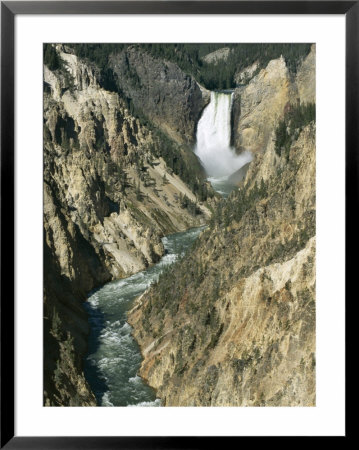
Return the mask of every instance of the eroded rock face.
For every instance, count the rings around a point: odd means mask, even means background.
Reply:
[[[117,55],[113,55],[111,61],[112,68],[117,76],[117,83],[126,96],[132,99],[134,106],[138,109],[172,138],[181,143],[193,145],[195,141],[196,126],[203,109],[209,101],[210,97],[209,92],[199,86],[193,78],[183,72],[173,63],[155,58],[134,46]]]
[[[59,44],[56,48],[68,68],[53,72],[44,67],[44,228],[45,264],[44,269],[45,365],[45,389],[44,404],[49,405],[96,405],[82,372],[82,359],[86,352],[88,325],[81,304],[90,290],[112,279],[124,277],[143,269],[159,260],[164,251],[161,239],[163,235],[205,223],[210,214],[204,205],[199,205],[200,212],[194,215],[182,208],[180,198],[184,196],[196,203],[195,194],[167,165],[161,155],[162,142],[156,134],[131,115],[120,95],[103,89],[98,82],[99,69],[81,61],[70,50]],[[173,151],[189,163],[195,156],[185,148],[168,140],[168,145],[172,145]],[[192,80],[183,80],[191,90]],[[199,172],[199,182],[203,174]]]
[[[237,72],[234,76],[234,80],[237,85],[244,84],[246,84],[248,80],[250,80],[254,75],[259,68],[259,62],[257,61],[255,62],[249,66]]]
[[[223,207],[221,224],[202,233],[195,248],[187,258],[172,268],[171,273],[135,305],[129,317],[144,357],[140,373],[156,390],[165,406],[315,406],[315,126],[313,122],[304,128],[291,146],[288,157],[280,157],[275,153],[273,141],[264,152],[256,154],[241,189],[244,193],[236,207],[244,209],[239,221],[229,220],[226,226],[225,217],[236,211],[233,206],[241,192],[233,193]],[[256,190],[261,192],[259,199],[252,193]]]
[[[315,74],[316,68],[316,48],[315,44],[313,44],[310,52],[303,62],[299,69],[297,73],[296,80],[296,84],[298,92],[298,96],[301,103],[316,103],[316,78]]]
[[[240,87],[235,90],[233,106],[233,144],[239,152],[249,151],[253,153],[264,152],[280,119],[284,116],[286,109],[298,102],[303,103],[315,103],[315,45],[313,45],[311,51],[301,64],[294,78],[289,72],[283,57],[269,62],[266,68],[261,70],[245,87]]]
[[[259,74],[244,88],[235,89],[234,102],[237,102],[236,98],[240,97],[240,114],[234,118],[234,131],[235,135],[234,144],[239,151],[249,150],[253,153],[264,151],[268,141],[278,121],[283,115],[285,106],[290,98],[291,90],[291,85],[288,70],[284,58],[270,61],[266,68],[261,70]]]
[[[206,55],[202,58],[204,62],[209,63],[213,63],[215,64],[219,62],[224,62],[227,60],[231,53],[231,49],[227,47],[223,47],[210,53]]]

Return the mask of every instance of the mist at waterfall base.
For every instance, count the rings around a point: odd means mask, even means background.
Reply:
[[[231,145],[231,111],[232,107],[233,93],[211,92],[210,102],[204,110],[201,118],[198,123],[197,130],[197,141],[195,151],[208,175],[208,179],[216,190],[223,194],[226,194],[225,190],[234,186],[228,186],[228,177],[252,160],[252,156],[250,152],[245,152],[239,155],[237,155]]]

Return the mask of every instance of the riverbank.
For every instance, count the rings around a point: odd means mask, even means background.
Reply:
[[[200,227],[166,236],[162,240],[166,254],[157,264],[144,271],[135,274],[127,278],[112,282],[106,284],[92,293],[85,305],[90,324],[89,349],[84,368],[85,376],[96,398],[98,406],[160,406],[160,400],[156,398],[155,391],[146,384],[142,378],[137,375],[142,361],[142,356],[138,344],[132,336],[132,328],[127,322],[127,313],[133,306],[133,301],[146,291],[151,284],[156,282],[165,269],[183,256],[200,234],[204,227]]]

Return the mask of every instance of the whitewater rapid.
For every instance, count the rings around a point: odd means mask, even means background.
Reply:
[[[200,227],[167,236],[162,239],[167,254],[155,265],[144,271],[135,274],[127,278],[108,283],[91,294],[84,306],[88,314],[91,329],[88,343],[89,347],[84,369],[86,378],[95,395],[99,406],[161,406],[161,401],[157,398],[153,389],[146,384],[138,374],[142,359],[140,350],[132,335],[132,327],[126,322],[127,312],[133,307],[133,300],[144,292],[153,282],[157,281],[159,276],[167,266],[172,264],[183,256],[197,238],[204,227]]]

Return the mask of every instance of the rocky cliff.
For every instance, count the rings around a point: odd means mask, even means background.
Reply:
[[[231,51],[231,49],[227,47],[224,47],[203,56],[202,60],[207,63],[212,64],[210,63],[216,64],[219,62],[224,62],[224,64],[230,55]]]
[[[157,390],[157,394],[166,406],[310,406],[315,404],[315,184],[315,127],[313,123],[303,129],[298,138],[291,146],[288,159],[276,155],[273,145],[262,155],[256,157],[241,191],[234,193],[218,212],[210,229],[202,233],[195,248],[187,258],[172,268],[160,280],[157,286],[141,299],[131,312],[129,319],[134,328],[134,335],[140,344],[144,358],[140,373]]]
[[[254,153],[264,151],[271,138],[273,132],[277,125],[279,120],[283,118],[286,111],[290,105],[294,105],[298,102],[305,103],[315,103],[315,60],[316,54],[315,45],[313,44],[309,53],[299,66],[295,74],[290,72],[283,57],[270,61],[267,66],[251,79],[247,85],[236,88],[234,93],[233,116],[233,144],[239,152],[248,150]],[[239,73],[254,74],[258,68],[256,64]]]
[[[136,46],[130,46],[118,54],[112,55],[110,64],[116,76],[117,84],[127,97],[131,98],[134,107],[140,110],[146,117],[150,117],[152,121],[173,139],[181,143],[194,144],[196,127],[202,111],[210,99],[209,92],[203,88],[190,76],[181,71],[176,64],[164,60],[156,59]]]
[[[128,109],[128,99],[121,90],[114,92],[106,91],[101,83],[102,76],[100,68],[76,57],[70,46],[56,45],[56,51],[62,65],[54,70],[44,65],[44,313],[45,320],[44,337],[44,404],[49,405],[95,405],[95,400],[82,374],[82,359],[85,355],[88,326],[81,304],[90,290],[109,280],[123,277],[143,269],[157,261],[164,252],[161,237],[165,234],[205,223],[209,216],[209,210],[197,200],[204,200],[210,190],[204,179],[204,174],[196,158],[187,146],[158,131],[154,125],[159,118],[148,108],[146,125]],[[173,65],[167,69],[181,79],[183,89],[164,101],[168,112],[171,102],[174,111],[182,105],[189,105],[193,95],[197,104],[201,105],[202,92],[194,80],[183,74]],[[195,118],[189,111],[187,118],[177,129],[190,140]],[[164,130],[171,131],[174,125],[170,116],[163,113],[160,119]],[[128,93],[135,101],[143,95],[140,89]],[[172,79],[163,84],[163,91],[170,91]],[[144,66],[147,72],[153,69],[157,75],[157,66],[150,68],[149,63]],[[188,198],[185,209],[181,198]],[[183,180],[191,180],[191,185],[186,184]]]
[[[215,209],[208,229],[203,232],[189,255],[182,261],[170,267],[155,286],[139,299],[128,316],[144,358],[139,374],[155,389],[164,406],[315,406],[315,123],[313,106],[306,104],[314,102],[315,68],[314,47],[312,52],[299,68],[295,80],[291,79],[283,57],[272,61],[241,91],[238,115],[235,120],[239,145],[254,152],[254,157],[240,186]]]

